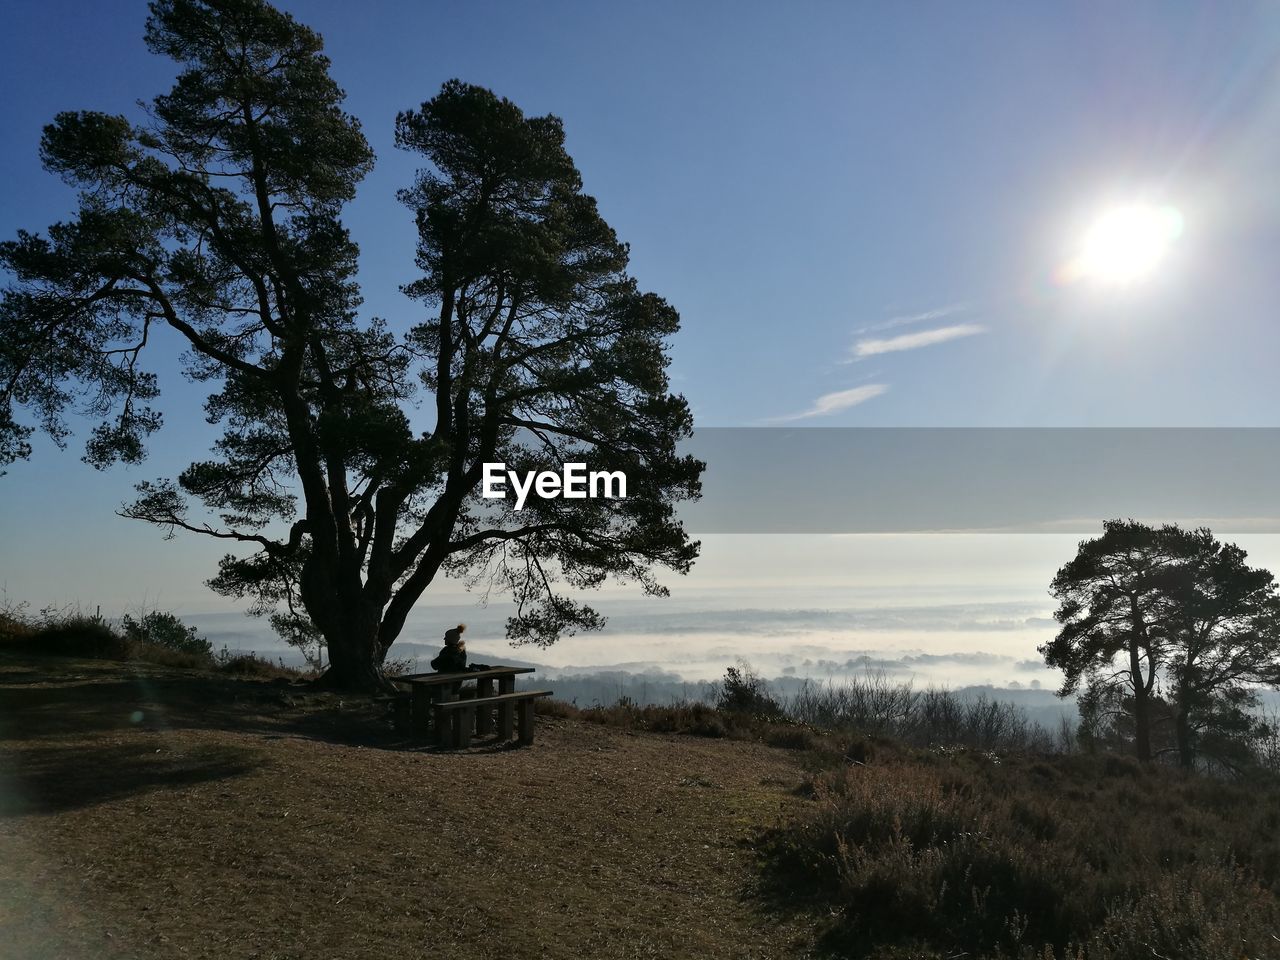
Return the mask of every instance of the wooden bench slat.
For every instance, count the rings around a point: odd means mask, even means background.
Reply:
[[[446,684],[490,677],[496,678],[526,674],[536,672],[536,667],[514,667],[494,666],[484,670],[471,670],[442,673],[434,672],[402,675],[389,678],[393,683],[402,683],[414,685],[427,685]]]
[[[446,711],[488,705],[499,705],[503,703],[554,695],[552,690],[543,691],[519,691],[512,693],[495,695],[481,698],[473,698],[439,702],[434,704],[435,709],[439,711]]]

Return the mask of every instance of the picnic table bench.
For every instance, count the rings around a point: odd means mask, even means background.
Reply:
[[[515,691],[515,677],[535,671],[532,667],[493,666],[484,669],[452,672],[411,674],[393,678],[393,683],[405,690],[395,701],[396,728],[421,735],[433,733],[435,742],[443,746],[462,747],[470,744],[472,729],[480,736],[494,732],[496,711],[498,732],[503,739],[510,739],[515,725],[516,711],[519,710],[519,743],[532,743],[534,722],[533,705],[535,699],[551,695],[551,691]],[[475,697],[461,697],[462,684],[476,680]]]
[[[552,695],[549,691],[522,691],[482,698],[434,702],[434,722],[438,743],[455,748],[464,748],[470,745],[472,728],[481,734],[481,718],[487,715],[492,721],[492,711],[495,706],[498,712],[498,735],[500,740],[510,740],[513,734],[515,709],[519,709],[518,743],[525,745],[533,743],[534,719],[534,701],[538,698]]]

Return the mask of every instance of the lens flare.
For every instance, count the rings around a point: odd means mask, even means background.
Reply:
[[[1113,286],[1126,286],[1144,280],[1151,275],[1183,231],[1183,217],[1175,207],[1134,204],[1111,209],[1098,218],[1084,234],[1077,255],[1059,270],[1059,281],[1067,283],[1086,280]]]

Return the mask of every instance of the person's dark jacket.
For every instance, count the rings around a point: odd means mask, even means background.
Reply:
[[[464,648],[456,645],[445,645],[437,657],[430,660],[430,665],[434,671],[443,673],[460,672],[467,670],[467,656]]]

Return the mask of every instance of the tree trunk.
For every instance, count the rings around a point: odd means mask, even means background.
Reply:
[[[382,652],[375,627],[374,631],[341,631],[333,634],[325,632],[329,654],[329,667],[317,682],[325,688],[355,692],[374,693],[389,690],[391,685],[382,672]]]
[[[1180,766],[1186,769],[1192,769],[1195,759],[1188,705],[1184,702],[1180,701],[1177,708],[1176,727],[1177,746]]]
[[[319,685],[331,689],[355,692],[373,693],[390,690],[391,685],[381,671],[385,652],[379,642],[380,611],[357,590],[342,591],[332,587],[333,579],[323,575],[326,571],[318,564],[304,570],[301,585],[302,598],[310,617],[325,639],[328,650],[329,666],[319,681]]]
[[[1136,635],[1131,639],[1129,648],[1130,660],[1130,673],[1134,698],[1135,744],[1137,758],[1143,763],[1148,763],[1152,760],[1151,744],[1149,691],[1141,670],[1141,651],[1139,639]]]

